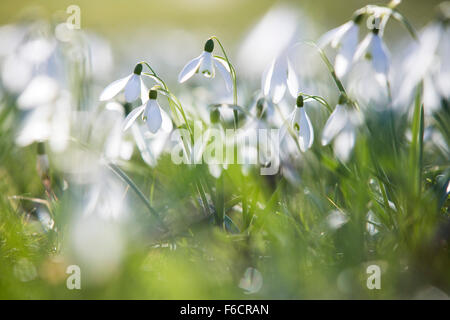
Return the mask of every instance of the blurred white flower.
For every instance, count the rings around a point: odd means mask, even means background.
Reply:
[[[238,67],[242,74],[248,76],[260,76],[261,74],[271,62],[273,58],[278,56],[299,38],[307,37],[306,32],[309,28],[310,22],[307,16],[299,14],[298,8],[294,9],[290,6],[278,4],[270,9],[252,28],[244,39],[238,53]]]
[[[239,283],[239,287],[243,289],[246,295],[247,294],[253,294],[259,292],[263,285],[263,277],[260,271],[259,272],[256,268],[250,267],[248,267],[245,272]]]
[[[303,98],[300,94],[297,99],[296,107],[294,111],[291,116],[291,127],[293,131],[297,134],[298,138],[299,145],[302,152],[304,152],[312,146],[314,138],[314,133],[312,125],[308,116],[305,111]]]
[[[335,155],[342,161],[347,161],[354,146],[356,137],[356,126],[358,122],[358,117],[355,113],[347,109],[349,108],[341,94],[339,103],[328,119],[323,129],[321,142],[323,146],[328,145],[334,138],[334,144],[333,144]]]
[[[283,52],[279,57],[275,58],[264,72],[262,78],[262,90],[264,95],[271,98],[274,103],[279,103],[284,96],[287,87],[291,95],[295,98],[297,95],[299,86],[298,79],[295,73],[292,63],[289,58],[287,52]]]
[[[202,74],[208,78],[214,78],[215,74],[215,67],[218,69],[225,81],[226,87],[228,91],[231,91],[233,86],[232,81],[230,70],[227,62],[223,59],[215,57],[211,54],[214,48],[214,42],[212,39],[208,39],[205,44],[203,53],[199,56],[193,59],[186,64],[180,73],[178,77],[178,82],[182,83],[186,81],[198,72]]]
[[[34,108],[34,107],[52,103],[57,97],[59,92],[59,85],[54,79],[49,77],[45,75],[40,75],[33,78],[24,91],[19,95],[17,102],[19,108],[24,110]]]
[[[352,20],[340,26],[325,33],[318,41],[318,46],[322,48],[328,45],[338,50],[335,60],[335,64],[334,66],[337,77],[343,77],[348,71],[357,47],[358,41],[359,24],[362,18],[362,15],[358,15]]]
[[[409,53],[403,63],[403,71],[401,75],[402,84],[401,84],[398,95],[394,101],[394,106],[398,108],[405,109],[413,98],[416,86],[423,80],[423,91],[424,111],[428,114],[436,110],[440,107],[442,98],[448,99],[450,96],[450,62],[448,57],[450,56],[450,29],[447,24],[440,21],[434,21],[428,25],[421,31],[418,42],[416,41],[407,48]]]
[[[359,45],[356,51],[354,56],[353,61],[356,62],[364,58],[370,60],[375,72],[377,81],[382,85],[386,85],[388,80],[389,66],[389,54],[387,49],[378,33],[380,31],[375,28],[370,32],[369,32],[362,42]]]
[[[135,66],[133,73],[121,79],[115,81],[108,85],[102,92],[100,96],[100,101],[105,101],[111,99],[123,90],[125,94],[125,100],[128,102],[132,102],[139,98],[141,91],[141,87],[143,86],[143,82],[141,76],[141,74],[143,67],[140,63]]]
[[[71,101],[71,96],[69,92],[62,90],[60,90],[54,101],[47,102],[36,106],[26,113],[18,132],[16,139],[16,143],[20,146],[26,146],[36,141],[49,141],[51,149],[57,152],[63,151],[66,147],[68,143],[70,133]]]

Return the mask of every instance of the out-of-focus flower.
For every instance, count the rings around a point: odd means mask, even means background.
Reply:
[[[358,41],[359,24],[363,18],[363,14],[358,14],[353,20],[349,21],[342,25],[325,33],[318,41],[318,46],[322,48],[328,45],[338,50],[335,60],[335,64],[334,66],[337,77],[343,77],[348,71],[357,47]]]
[[[398,95],[394,101],[394,106],[398,108],[406,108],[414,95],[414,90],[419,83],[423,80],[423,89],[424,111],[430,113],[436,110],[440,107],[442,98],[446,99],[450,99],[450,62],[448,57],[450,56],[450,29],[448,25],[449,5],[447,1],[447,11],[444,6],[441,9],[441,17],[432,22],[423,29],[420,33],[418,42],[414,42],[408,49],[409,53],[403,64],[403,71],[401,75],[402,83]]]
[[[100,101],[105,101],[111,99],[123,90],[125,94],[125,99],[128,103],[137,100],[141,93],[141,87],[143,86],[143,82],[141,78],[141,74],[143,67],[140,63],[135,66],[133,73],[125,77],[115,81],[108,85],[102,92],[100,96]]]
[[[215,67],[218,69],[225,81],[226,87],[228,91],[232,91],[232,80],[230,70],[227,62],[223,59],[213,56],[212,52],[214,48],[214,42],[212,39],[208,39],[205,44],[203,53],[199,56],[193,59],[186,64],[180,73],[178,77],[178,82],[182,83],[186,81],[198,72],[202,74],[208,78],[214,78],[215,74]]]
[[[310,26],[310,22],[308,16],[300,14],[298,8],[294,9],[290,6],[278,4],[270,9],[257,23],[249,32],[247,36],[243,39],[242,44],[239,49],[237,60],[240,74],[247,76],[260,76],[274,58],[278,56],[300,38],[307,38],[307,32]]]
[[[52,149],[57,152],[64,150],[68,143],[70,131],[70,121],[72,105],[71,104],[71,96],[69,92],[62,90],[58,90],[56,97],[53,101],[47,101],[34,107],[26,113],[18,134],[16,138],[16,143],[20,146],[26,146],[36,141],[49,141]],[[33,99],[31,92],[35,92],[40,98],[35,101],[42,101],[39,99],[43,98],[38,91],[32,90],[24,96],[23,106],[28,108],[32,105]]]
[[[389,67],[389,54],[387,49],[378,33],[380,29],[374,28],[364,39],[360,44],[357,49],[354,56],[353,61],[356,62],[364,58],[370,60],[376,74],[376,78],[382,85],[386,85],[388,79]]]
[[[292,96],[296,97],[299,85],[296,74],[287,52],[283,52],[279,57],[275,58],[262,75],[262,90],[264,95],[271,98],[274,103],[279,103],[284,96],[287,87]]]
[[[314,138],[314,134],[312,125],[309,118],[304,109],[304,105],[303,96],[299,95],[297,98],[296,107],[292,115],[291,126],[292,130],[297,134],[298,138],[299,145],[302,152],[304,152],[312,146]]]
[[[349,108],[347,104],[346,99],[342,94],[339,99],[339,102],[335,109],[330,116],[325,125],[322,134],[322,138],[321,142],[323,146],[328,145],[334,138],[334,144],[333,144],[335,155],[342,161],[347,161],[354,146],[356,137],[356,132],[357,117]]]

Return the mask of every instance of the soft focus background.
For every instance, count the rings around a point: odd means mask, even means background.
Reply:
[[[217,208],[219,181],[207,166],[192,167],[174,165],[166,151],[170,129],[155,136],[143,133],[143,125],[121,136],[121,124],[125,114],[139,103],[99,102],[98,98],[104,86],[132,72],[136,62],[147,60],[184,104],[191,118],[208,119],[208,104],[232,101],[224,91],[222,80],[193,79],[182,86],[175,81],[184,64],[201,53],[205,40],[214,34],[221,39],[237,72],[240,106],[253,112],[261,84],[261,75],[274,56],[300,40],[317,40],[323,33],[348,21],[355,10],[369,3],[365,1],[168,0],[60,1],[0,1],[0,60],[1,66],[0,121],[0,298],[20,299],[131,299],[220,299],[243,298],[257,299],[358,298],[447,298],[450,291],[450,272],[448,190],[449,165],[448,100],[442,99],[442,108],[432,114],[427,110],[419,193],[413,186],[418,177],[410,163],[413,130],[411,111],[392,113],[383,105],[364,109],[370,119],[360,131],[353,158],[346,164],[337,160],[331,147],[320,147],[320,132],[330,113],[314,103],[308,109],[316,131],[316,142],[308,153],[293,156],[287,146],[282,175],[260,176],[257,169],[246,172],[232,166],[225,172],[224,205],[228,220],[219,228],[210,217],[204,217],[196,183],[198,176],[211,189],[206,191],[212,211]],[[326,68],[311,48],[300,48],[297,69],[305,91],[324,96],[334,106],[339,96]],[[414,41],[402,25],[390,20],[384,38],[392,56],[392,85],[394,92],[401,87],[406,73],[402,64]],[[405,0],[397,7],[418,31],[435,18],[438,1]],[[81,29],[74,34],[60,26],[67,18],[66,7],[75,4],[81,8]],[[375,263],[383,269],[382,291],[366,289],[366,266]],[[82,290],[66,289],[66,267],[80,265]],[[171,231],[164,231],[127,179],[137,186]],[[374,92],[370,86],[349,90],[362,100]],[[288,96],[279,107],[287,114],[295,101]],[[168,104],[161,100],[162,108],[169,112]],[[38,76],[34,89],[27,90]],[[37,108],[38,99],[45,101]]]

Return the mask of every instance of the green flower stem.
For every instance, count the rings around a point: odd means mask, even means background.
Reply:
[[[236,73],[234,68],[230,61],[222,44],[219,39],[215,36],[212,36],[211,39],[214,39],[219,45],[224,55],[224,59],[225,59],[229,67],[233,82],[233,104],[237,106],[237,84]],[[237,128],[238,124],[238,114],[237,110],[233,110],[234,116],[234,123],[235,129]]]
[[[301,93],[300,91],[299,95],[301,95],[305,97],[306,98],[305,101],[308,101],[309,99],[314,100],[318,102],[324,106],[326,107],[329,112],[332,112],[333,110],[326,100],[322,97],[320,96],[310,95],[305,93]]]
[[[143,73],[145,75],[150,77],[158,82],[162,84],[163,88],[158,88],[158,90],[167,96],[170,106],[174,105],[181,115],[185,123],[190,135],[191,143],[194,139],[194,135],[192,130],[190,126],[183,108],[179,100],[169,89],[164,80],[159,77],[153,69],[146,61],[140,62],[146,65],[152,73],[151,74]],[[212,214],[211,213],[206,196],[202,183],[199,178],[195,183],[201,198],[205,211],[208,216]],[[191,158],[190,154],[189,147],[186,141],[182,137],[182,141],[188,158],[189,160]]]
[[[335,73],[335,69],[331,63],[323,50],[313,42],[309,41],[305,41],[305,43],[315,48],[319,53],[323,61],[326,65],[336,85],[341,93],[342,94],[343,94],[348,98],[348,96],[346,91],[342,83]],[[348,100],[350,105],[352,105],[355,109],[359,110],[359,107],[356,102],[349,99]]]

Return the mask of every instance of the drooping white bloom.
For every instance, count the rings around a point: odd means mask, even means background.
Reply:
[[[348,71],[357,47],[358,42],[359,22],[361,21],[362,15],[358,15],[356,18],[340,26],[325,33],[318,41],[318,46],[322,48],[328,45],[338,50],[335,60],[335,64],[334,66],[337,77],[343,77]]]
[[[295,73],[292,62],[290,60],[287,53],[283,53],[278,57],[273,59],[271,63],[264,72],[262,78],[262,83],[261,85],[264,96],[272,98],[273,103],[278,104],[284,96],[287,87],[290,93],[294,98],[297,95],[299,86],[298,79]]]
[[[227,62],[223,59],[215,57],[211,54],[214,48],[214,43],[212,39],[208,39],[205,44],[203,53],[199,56],[193,59],[186,64],[178,76],[178,80],[181,84],[191,78],[194,74],[198,72],[208,78],[214,78],[215,74],[215,68],[217,68],[221,74],[225,81],[226,87],[228,91],[231,91],[233,84],[232,85],[231,71],[229,67]]]
[[[425,113],[430,113],[436,110],[440,107],[442,98],[450,98],[450,62],[448,58],[450,54],[450,27],[442,21],[433,21],[420,32],[419,41],[413,43],[407,48],[409,53],[403,61],[403,71],[401,74],[402,83],[398,95],[394,101],[394,107],[401,109],[405,109],[413,99],[415,90],[418,84],[423,80],[423,91],[424,109]]]
[[[102,92],[100,96],[100,101],[105,101],[113,98],[120,92],[124,89],[125,97],[126,102],[132,102],[136,100],[140,96],[141,92],[141,87],[143,86],[143,82],[141,78],[142,64],[137,64],[135,68],[133,73],[121,79],[115,81],[108,85]]]
[[[147,102],[131,111],[125,119],[123,125],[123,129],[124,131],[131,127],[135,120],[142,114],[143,116],[143,120],[147,122],[147,126],[151,133],[156,133],[161,127],[163,123],[163,119],[162,112],[164,112],[159,105],[156,99],[157,97],[157,91],[152,89],[149,92],[149,98]],[[170,123],[170,118],[164,117],[165,122],[169,121]]]
[[[387,49],[378,33],[378,29],[374,28],[364,39],[360,44],[357,49],[354,56],[353,61],[356,62],[364,58],[365,58],[371,61],[371,64],[375,72],[377,81],[381,83],[379,84],[385,85],[388,79],[389,67],[389,54]]]
[[[339,103],[328,119],[323,129],[321,142],[323,146],[327,145],[334,139],[333,145],[335,154],[341,161],[347,161],[354,146],[356,137],[356,131],[357,117],[349,110],[344,98],[340,96]]]
[[[308,116],[305,111],[303,98],[300,94],[297,99],[296,107],[292,115],[291,126],[292,130],[297,134],[298,138],[299,145],[302,152],[304,152],[309,149],[312,145],[314,140],[314,133],[312,125]]]

